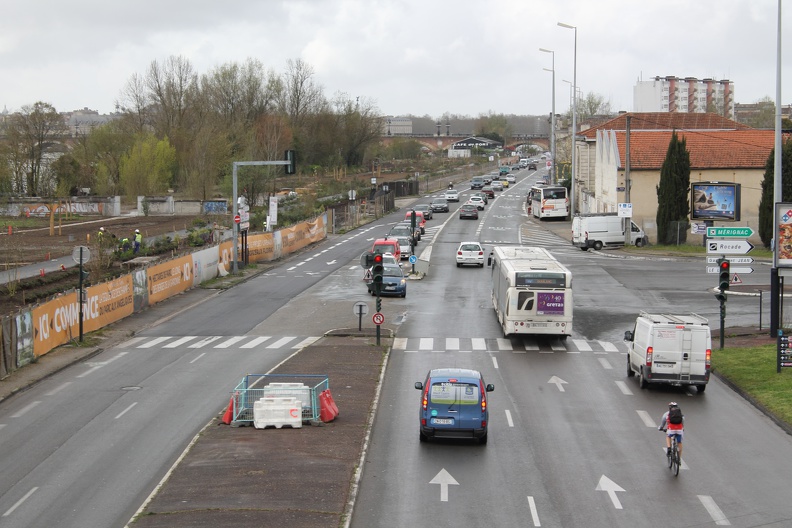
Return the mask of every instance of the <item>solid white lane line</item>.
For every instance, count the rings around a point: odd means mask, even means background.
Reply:
[[[213,348],[218,349],[223,349],[228,348],[232,345],[240,341],[244,340],[248,336],[236,336],[230,338],[225,341],[214,346]]]
[[[640,410],[636,410],[636,411],[643,422],[647,427],[657,428],[657,425],[650,415],[647,411]]]
[[[141,345],[137,346],[137,348],[142,349],[152,348],[154,346],[165,341],[169,340],[173,336],[167,336],[163,337],[159,337],[145,343]]]
[[[625,395],[633,395],[632,391],[628,388],[625,382],[618,380],[620,381],[615,381],[621,392]]]
[[[59,392],[64,389],[73,382],[65,382],[51,391],[45,394],[45,396],[51,396]]]
[[[10,515],[21,505],[35,492],[37,491],[38,487],[34,487],[21,498],[8,510],[3,514],[3,517],[6,517]]]
[[[289,342],[296,338],[292,336],[290,337],[284,337],[269,345],[267,348],[272,349],[276,348],[280,348],[284,346]]]
[[[222,338],[224,336],[212,336],[202,339],[202,340],[192,344],[187,348],[200,348]]]
[[[163,348],[175,348],[192,340],[197,338],[199,336],[185,336],[173,342],[163,346]]]
[[[238,348],[244,349],[248,349],[253,348],[271,338],[271,336],[260,336],[243,345],[242,345]]]
[[[200,354],[197,357],[190,361],[190,365],[191,364],[197,361],[205,355],[206,354],[205,352]]]
[[[598,341],[605,351],[610,352],[618,352],[618,348],[612,343],[607,341]]]
[[[572,341],[575,345],[579,351],[584,352],[588,351],[592,351],[592,349],[588,342],[584,340],[578,339],[572,339]]]
[[[114,419],[118,419],[130,410],[137,405],[138,402],[134,402],[123,411],[116,416],[115,417]]]
[[[13,418],[17,418],[22,416],[27,412],[34,408],[36,406],[42,402],[39,401],[33,401],[24,407],[20,409],[15,413],[10,416]]]
[[[529,506],[531,513],[532,520],[535,527],[542,526],[539,519],[538,512],[533,496],[527,496],[527,501],[528,499]]]

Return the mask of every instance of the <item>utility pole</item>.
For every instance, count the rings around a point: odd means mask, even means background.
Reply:
[[[625,158],[625,203],[629,204],[631,200],[630,189],[631,185],[630,176],[630,136],[631,116],[627,115],[626,119]],[[625,247],[629,247],[631,243],[631,227],[632,221],[630,217],[626,217],[624,220]]]

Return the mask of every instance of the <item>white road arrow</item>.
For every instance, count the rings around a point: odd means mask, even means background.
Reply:
[[[607,492],[613,504],[616,509],[623,509],[621,504],[615,492],[625,492],[624,489],[604,475],[602,475],[596,488],[594,489],[597,491],[603,491]]]
[[[565,390],[563,386],[563,384],[567,384],[567,382],[556,376],[554,376],[546,383],[555,384],[556,384],[560,392],[565,392]]]
[[[336,263],[338,261],[335,260],[327,262],[327,265],[331,265]]]
[[[448,502],[448,485],[459,485],[457,481],[443,468],[430,482],[430,484],[439,484],[441,488],[441,496],[440,500],[443,502]]]

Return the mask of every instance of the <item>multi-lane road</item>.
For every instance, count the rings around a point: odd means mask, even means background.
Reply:
[[[792,465],[784,455],[792,446],[789,436],[715,379],[704,395],[672,388],[639,389],[626,375],[625,347],[620,339],[640,310],[693,311],[716,320],[717,307],[703,263],[690,260],[615,258],[612,252],[582,252],[548,226],[524,215],[525,194],[537,174],[521,170],[516,184],[491,200],[479,222],[458,219],[455,213],[435,214],[417,251],[431,247],[431,270],[422,281],[411,281],[406,299],[384,299],[383,312],[396,332],[351,525],[355,527],[424,525],[581,526],[786,525],[792,517],[787,485]],[[356,325],[350,318],[355,301],[368,300],[357,257],[404,215],[402,211],[348,234],[327,240],[303,256],[212,299],[30,389],[23,406],[14,401],[0,403],[0,526],[124,526],[196,433],[216,412],[241,372],[264,372],[332,327]],[[574,273],[575,333],[569,340],[502,337],[491,307],[488,268],[456,268],[453,254],[460,241],[474,239],[485,244],[520,244],[545,246]],[[418,443],[418,393],[413,387],[431,367],[458,366],[480,369],[496,389],[490,396],[490,432],[487,446],[456,442]],[[684,467],[677,479],[666,468],[657,423],[669,399],[679,400],[687,417]],[[730,324],[756,324],[756,299],[730,299]],[[765,270],[749,278],[766,283]]]

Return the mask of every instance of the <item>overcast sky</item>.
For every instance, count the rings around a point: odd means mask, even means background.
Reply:
[[[539,115],[551,110],[552,74],[542,69],[552,67],[553,56],[539,51],[539,47],[555,50],[556,112],[568,110],[573,76],[575,31],[557,26],[558,21],[577,26],[577,84],[582,94],[597,93],[610,102],[612,110],[633,110],[633,85],[658,75],[732,80],[737,103],[752,103],[764,97],[775,99],[778,0],[241,0],[231,1],[209,0],[1,0],[0,5],[0,110],[16,111],[37,101],[49,102],[60,112],[87,107],[105,114],[113,111],[123,86],[133,74],[144,74],[149,64],[173,55],[187,58],[200,75],[220,65],[255,58],[274,71],[283,74],[288,59],[302,59],[315,69],[315,79],[329,99],[337,92],[372,99],[383,115],[442,116],[445,112],[474,116],[491,113]],[[782,104],[792,104],[792,3],[787,2],[781,20],[786,39],[783,46]]]

